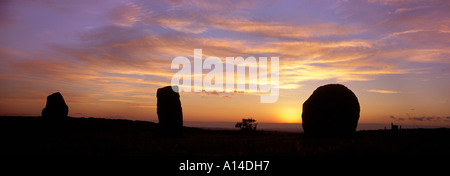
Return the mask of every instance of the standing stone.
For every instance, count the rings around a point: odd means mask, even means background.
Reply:
[[[63,96],[58,92],[57,92],[48,96],[45,108],[42,111],[42,118],[52,120],[56,120],[67,119],[68,117],[68,107],[65,102]]]
[[[309,98],[303,103],[302,124],[305,136],[330,137],[343,137],[353,135],[356,129],[360,114],[360,108],[358,100],[355,94],[349,89],[343,85],[339,84],[329,84],[317,88]]]
[[[166,86],[157,90],[157,105],[158,125],[158,129],[161,136],[171,136],[173,137],[182,136],[183,122],[183,117],[181,104],[180,100],[180,96],[178,92],[178,86]]]

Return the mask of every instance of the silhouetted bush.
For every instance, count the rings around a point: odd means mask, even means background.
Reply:
[[[236,123],[235,127],[238,128],[240,128],[241,131],[255,131],[257,127],[257,124],[255,119],[251,118],[246,118],[248,119],[242,119],[242,122],[240,122]]]

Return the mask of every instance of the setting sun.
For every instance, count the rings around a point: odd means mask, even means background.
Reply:
[[[297,108],[284,108],[286,109],[282,109],[279,113],[280,117],[279,118],[281,123],[301,123],[301,110]]]

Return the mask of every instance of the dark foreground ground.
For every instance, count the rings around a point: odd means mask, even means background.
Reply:
[[[184,138],[166,138],[158,137],[156,131],[157,124],[151,122],[89,118],[72,118],[66,121],[52,122],[44,121],[38,117],[0,117],[0,155],[146,155],[169,156],[318,156],[342,156],[355,155],[359,156],[400,155],[406,156],[429,155],[450,155],[450,129],[405,129],[398,131],[381,130],[367,131],[358,131],[354,138],[342,139],[305,139],[301,133],[296,133],[260,131],[248,134],[237,131],[217,130],[207,130],[195,128],[184,128]]]

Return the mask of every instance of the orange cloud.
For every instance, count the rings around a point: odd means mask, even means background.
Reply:
[[[112,23],[116,25],[122,26],[129,27],[142,20],[141,18],[145,17],[146,15],[150,15],[150,13],[149,12],[145,12],[143,8],[142,8],[138,5],[134,3],[129,2],[124,4],[120,4],[114,8],[109,11],[106,15],[107,19]]]
[[[92,105],[104,106],[113,104],[141,108],[154,108],[156,88],[168,85],[172,76],[176,71],[170,69],[171,60],[177,56],[193,57],[193,48],[202,48],[204,57],[216,56],[223,59],[227,56],[235,57],[260,56],[278,56],[280,60],[280,89],[296,89],[305,85],[307,81],[330,80],[334,82],[369,81],[378,79],[381,75],[398,74],[421,74],[423,70],[441,69],[429,65],[449,64],[450,49],[448,45],[450,32],[448,2],[444,1],[428,1],[425,7],[418,1],[388,0],[369,0],[367,1],[338,1],[329,5],[318,3],[322,7],[318,11],[326,11],[332,14],[314,14],[314,19],[310,21],[300,17],[304,14],[297,11],[287,12],[288,16],[274,15],[269,18],[260,17],[258,13],[253,14],[251,9],[269,5],[259,1],[187,1],[124,3],[115,4],[102,11],[90,14],[98,14],[92,18],[103,22],[99,25],[88,24],[72,36],[78,39],[66,43],[58,41],[42,40],[43,44],[26,51],[1,43],[0,52],[0,79],[5,93],[0,98],[17,102],[33,102],[46,96],[54,91],[63,90],[68,102],[80,107],[84,105]],[[395,94],[399,91],[370,89],[369,92]],[[245,84],[257,84],[257,78],[250,78]],[[27,23],[22,23],[24,29],[34,29]],[[50,8],[61,8],[64,3],[58,3],[54,6]],[[232,93],[226,93],[225,97],[238,96]],[[23,41],[33,41],[23,36]],[[36,92],[28,92],[29,89],[37,89]],[[6,31],[5,36],[9,34],[5,27],[2,31]],[[69,17],[72,12],[64,12]],[[259,93],[244,93],[254,95]],[[82,9],[88,11],[93,9]]]
[[[235,32],[239,32],[248,34],[253,35],[259,35],[269,37],[281,38],[285,37],[290,38],[305,38],[321,36],[340,35],[344,35],[352,33],[356,33],[360,31],[350,26],[345,26],[333,23],[326,23],[314,25],[298,26],[279,22],[263,21],[253,21],[245,19],[211,19],[212,26],[216,28]]]
[[[370,92],[378,93],[387,94],[395,94],[400,93],[398,91],[386,90],[382,90],[373,89],[369,90],[366,91]]]
[[[205,32],[208,28],[204,25],[201,23],[196,23],[190,20],[185,20],[170,18],[158,18],[160,19],[156,19],[156,20],[161,26],[173,29],[180,32],[197,34]]]

